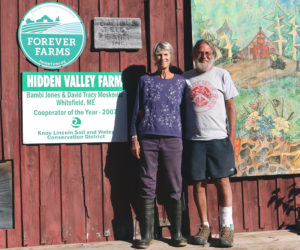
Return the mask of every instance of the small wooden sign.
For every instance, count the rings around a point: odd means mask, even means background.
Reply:
[[[99,17],[95,17],[94,20],[94,48],[97,49],[142,49],[141,28],[141,18],[117,18]]]

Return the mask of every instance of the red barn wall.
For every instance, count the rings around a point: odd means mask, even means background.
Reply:
[[[22,145],[21,100],[21,73],[25,71],[46,71],[29,63],[19,48],[17,41],[17,31],[20,20],[29,9],[45,0],[0,0],[1,16],[1,30],[0,34],[1,64],[0,92],[1,96],[0,111],[0,160],[12,159],[14,170],[14,229],[0,231],[0,248],[112,240],[132,238],[136,232],[136,210],[137,162],[130,156],[130,145],[126,143],[103,144],[43,145]],[[175,48],[174,66],[186,71],[192,67],[191,56],[191,17],[189,0],[59,0],[58,2],[68,5],[78,13],[84,22],[87,38],[85,49],[78,61],[60,71],[83,71],[122,72],[126,73],[126,86],[128,93],[128,112],[130,118],[138,77],[147,72],[155,69],[151,56],[152,48],[158,40],[168,40]],[[300,175],[241,178],[232,178],[232,184],[234,199],[234,215],[235,227],[237,232],[281,229],[295,224],[296,216],[295,208],[300,206],[299,195]],[[92,44],[92,19],[98,17],[139,17],[142,21],[142,49],[133,52],[123,51],[94,51]],[[192,189],[189,185],[186,189],[186,202],[188,209],[184,211],[184,220],[185,232],[194,234],[198,229],[199,221],[192,198]],[[218,227],[217,194],[214,185],[210,184],[208,190],[208,204],[210,220],[215,232]],[[164,217],[162,207],[158,206],[159,215]]]

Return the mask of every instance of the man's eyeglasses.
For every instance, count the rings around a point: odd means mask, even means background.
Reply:
[[[198,52],[197,54],[202,56],[205,55],[207,57],[211,57],[212,56],[212,52],[205,51],[203,52]]]

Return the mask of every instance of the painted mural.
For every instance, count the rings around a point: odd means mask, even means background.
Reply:
[[[235,147],[236,165],[238,172],[237,176],[248,176],[286,174],[300,173],[300,0],[212,0],[208,1],[200,0],[191,0],[192,12],[192,19],[193,41],[204,38],[213,42],[217,49],[216,66],[224,68],[229,71],[241,95],[235,98],[235,102],[237,109],[237,138]]]

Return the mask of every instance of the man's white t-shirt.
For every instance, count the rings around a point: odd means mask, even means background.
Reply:
[[[195,69],[188,71],[183,74],[188,84],[188,90],[185,97],[185,139],[192,140],[202,140],[223,139],[229,136],[228,135],[226,124],[227,118],[226,114],[225,101],[238,95],[238,92],[234,84],[228,71],[214,66],[210,71],[200,74]]]

